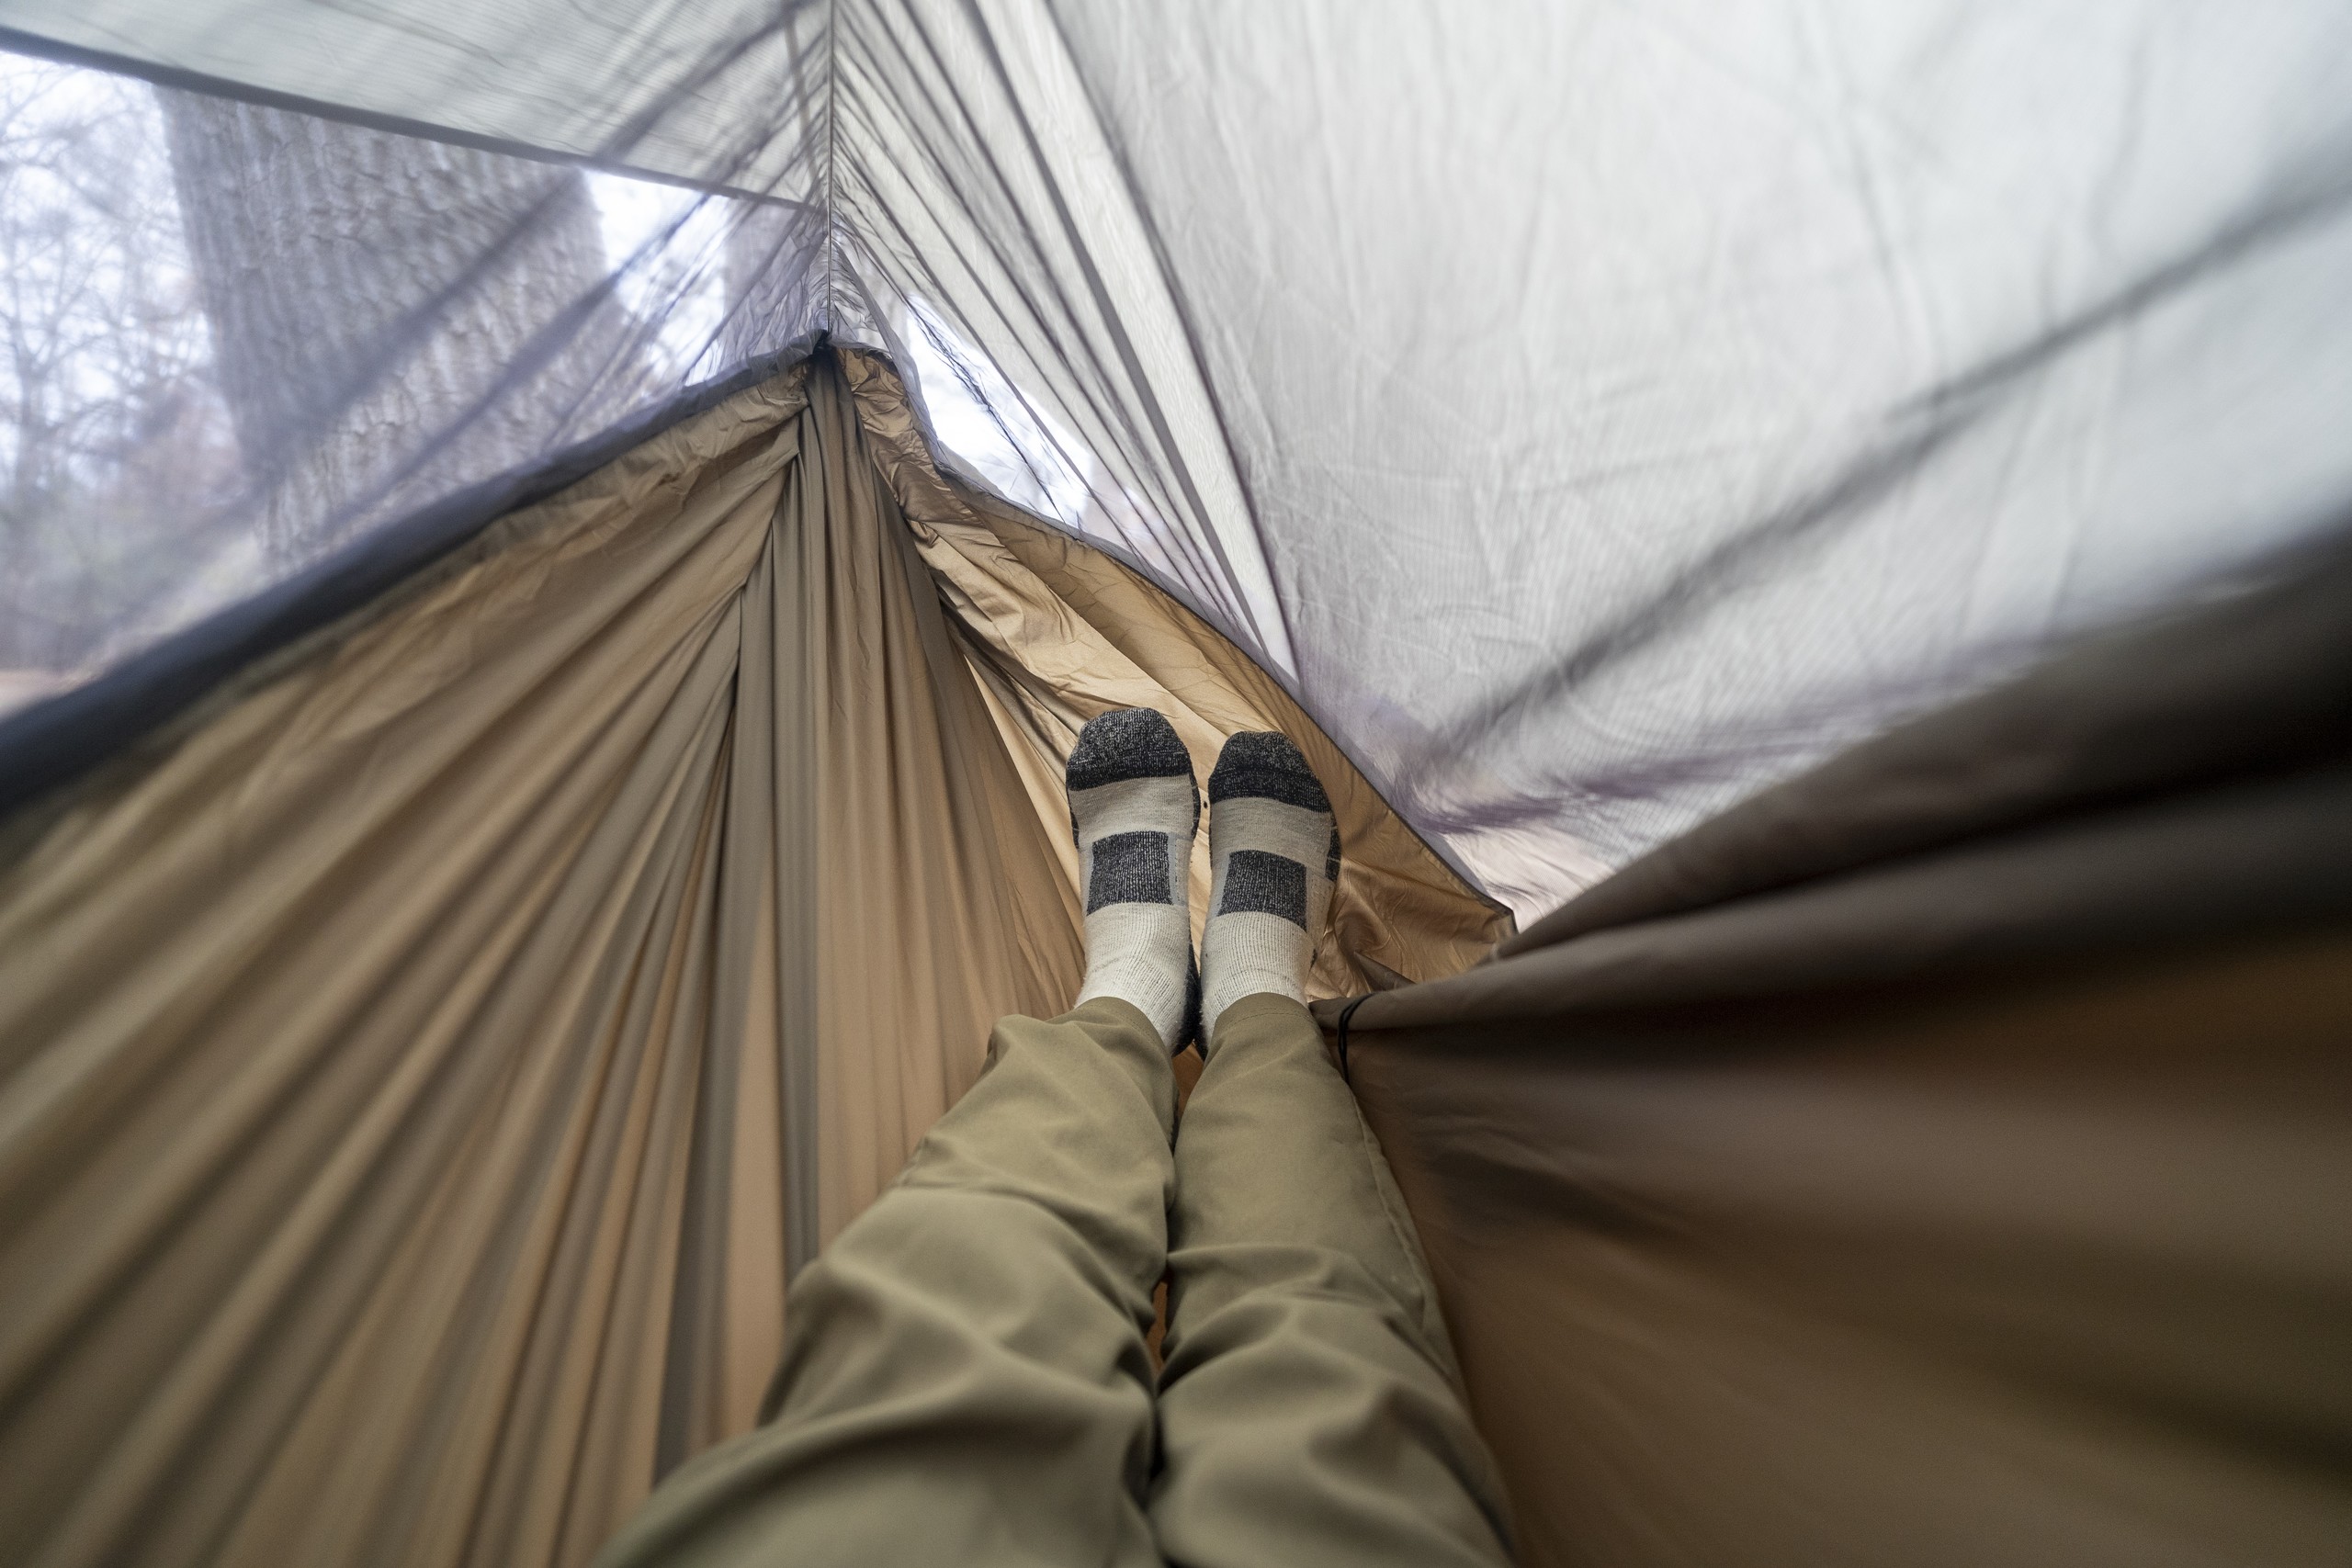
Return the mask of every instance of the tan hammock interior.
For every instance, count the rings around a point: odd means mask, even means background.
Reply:
[[[1109,706],[1149,703],[1175,719],[1204,775],[1226,732],[1280,727],[1306,746],[1335,796],[1349,856],[1317,988],[1328,996],[1464,968],[1508,928],[1396,818],[1280,689],[1194,616],[1113,561],[940,479],[890,369],[854,352],[800,367],[658,435],[361,613],[269,660],[18,831],[0,895],[0,1035],[11,1058],[0,1243],[0,1530],[42,1540],[40,1562],[580,1562],[677,1460],[749,1425],[779,1348],[785,1278],[888,1183],[920,1134],[974,1078],[995,1016],[1064,1008],[1081,971],[1080,912],[1059,766],[1083,719]],[[1195,914],[1205,906],[1205,842],[1193,863]]]

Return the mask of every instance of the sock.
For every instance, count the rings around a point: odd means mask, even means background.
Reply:
[[[1102,713],[1084,726],[1068,765],[1066,778],[1074,834],[1080,849],[1088,967],[1077,1001],[1115,996],[1145,1013],[1172,1052],[1196,1032],[1198,978],[1191,943],[1188,869],[1201,807],[1189,756],[1167,718],[1151,709],[1129,708]]]
[[[1209,782],[1212,894],[1200,956],[1204,981],[1203,1021],[1213,1042],[1215,1023],[1227,1006],[1246,996],[1270,991],[1304,1002],[1306,969],[1328,913],[1340,862],[1340,840],[1327,795],[1295,744],[1279,732],[1243,732],[1228,738]]]

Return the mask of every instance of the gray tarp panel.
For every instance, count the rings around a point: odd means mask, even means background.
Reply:
[[[1275,670],[1413,822],[1523,917],[1767,782],[2135,610],[2191,599],[2340,519],[2352,486],[2338,411],[2352,400],[2352,321],[2337,306],[2351,258],[2352,53],[2339,7],[2122,5],[2061,16],[2037,5],[1284,6],[840,0],[756,14],[735,6],[327,7],[289,2],[10,0],[0,24],[128,62],[807,203],[823,237],[776,260],[800,293],[713,329],[698,373],[816,328],[894,349],[971,476],[1140,565]],[[654,318],[687,297],[672,282],[638,294]]]
[[[825,6],[752,0],[595,0],[484,6],[462,0],[420,0],[388,7],[241,0],[193,5],[151,0],[92,6],[67,0],[20,0],[0,14],[0,23],[45,42],[120,58],[123,64],[219,82],[504,145],[628,166],[660,177],[704,182],[783,199],[820,199],[822,173],[811,152],[821,146]]]

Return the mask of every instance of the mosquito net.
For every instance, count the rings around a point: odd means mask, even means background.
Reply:
[[[1734,799],[2095,627],[2241,577],[2339,519],[2352,469],[2337,412],[2352,398],[2352,323],[2337,307],[2351,253],[2352,25],[2338,7],[1571,5],[1080,6],[1042,0],[303,5],[286,0],[8,0],[0,101],[6,146],[6,680],[17,701],[85,680],[429,502],[537,463],[820,333],[889,352],[963,476],[1135,565],[1212,621],[1283,681],[1440,852],[1525,918]]]

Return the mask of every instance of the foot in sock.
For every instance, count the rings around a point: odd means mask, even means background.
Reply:
[[[1215,1023],[1227,1006],[1246,996],[1271,991],[1304,1002],[1306,972],[1328,913],[1340,862],[1340,840],[1327,795],[1296,747],[1280,732],[1242,732],[1228,739],[1209,780],[1212,895],[1201,953],[1204,1049],[1213,1043]]]
[[[1102,714],[1084,726],[1066,769],[1066,785],[1080,856],[1088,966],[1077,1001],[1115,996],[1145,1012],[1172,1052],[1196,1033],[1199,979],[1191,942],[1188,869],[1201,807],[1189,755],[1167,719],[1151,709],[1127,708]]]

